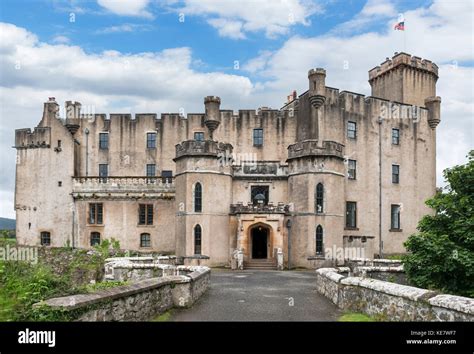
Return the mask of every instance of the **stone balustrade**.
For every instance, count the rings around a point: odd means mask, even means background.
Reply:
[[[290,206],[283,203],[279,203],[275,206],[273,203],[263,204],[262,205],[249,203],[245,205],[242,203],[235,204],[230,204],[230,213],[233,214],[257,213],[268,214],[288,214],[290,211]]]
[[[112,176],[106,177],[93,176],[89,177],[73,177],[73,197],[77,198],[86,197],[141,197],[144,195],[148,197],[170,197],[174,196],[175,190],[174,179],[171,177],[151,176]]]

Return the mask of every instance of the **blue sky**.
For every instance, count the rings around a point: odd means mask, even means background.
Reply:
[[[98,113],[177,112],[203,112],[203,96],[216,95],[221,97],[223,109],[246,109],[264,106],[279,108],[293,89],[302,94],[307,88],[307,70],[321,66],[327,70],[326,85],[337,88],[369,95],[368,71],[401,50],[434,61],[440,68],[436,94],[442,97],[442,120],[437,129],[437,185],[443,185],[442,169],[465,162],[466,153],[473,148],[474,85],[473,0],[398,1],[394,0],[173,0],[93,0],[83,1],[1,0],[0,5],[0,148],[2,152],[0,183],[0,217],[14,217],[13,205],[15,152],[12,148],[15,129],[35,127],[38,123],[44,101],[52,95],[61,103],[67,100],[78,101]],[[406,32],[393,30],[399,14],[404,14]]]

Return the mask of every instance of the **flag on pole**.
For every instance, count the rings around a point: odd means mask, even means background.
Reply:
[[[403,31],[405,30],[404,21],[400,22],[399,22],[394,26],[394,30],[398,30]]]
[[[394,26],[394,30],[399,30],[403,31],[405,30],[405,26],[404,24],[405,22],[403,14],[399,14],[398,17],[398,21],[396,25]]]

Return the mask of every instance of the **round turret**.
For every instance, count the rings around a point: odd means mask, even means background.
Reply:
[[[324,104],[326,98],[325,95],[325,82],[326,72],[323,68],[310,69],[308,73],[309,87],[309,99],[313,107],[318,108]]]
[[[210,133],[211,141],[213,136],[213,131],[219,126],[220,122],[220,105],[221,101],[219,97],[215,96],[208,96],[204,98],[205,112],[205,117],[204,122]]]

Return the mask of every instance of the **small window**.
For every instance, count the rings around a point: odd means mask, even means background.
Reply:
[[[355,180],[356,178],[356,160],[348,160],[348,178],[351,179]]]
[[[324,188],[322,183],[318,183],[316,189],[316,213],[323,213],[324,211]]]
[[[148,177],[152,177],[156,176],[156,165],[154,164],[147,164],[146,167],[146,176]]]
[[[194,140],[199,141],[204,141],[204,132],[194,132]]]
[[[357,124],[354,122],[349,121],[347,125],[347,137],[352,139],[356,139],[357,133]]]
[[[92,232],[90,235],[90,245],[93,246],[100,245],[101,240],[100,237],[100,233],[98,232]]]
[[[156,147],[156,133],[147,133],[147,148],[150,149],[155,149]]]
[[[50,232],[41,232],[40,235],[40,242],[42,246],[50,246],[51,244],[51,236]]]
[[[144,233],[140,234],[140,247],[151,247],[151,237],[149,233]]]
[[[395,145],[399,145],[399,137],[400,137],[399,133],[399,129],[392,129],[392,144]]]
[[[253,130],[253,145],[256,146],[263,146],[263,129],[259,128]]]
[[[318,225],[316,229],[316,255],[323,255],[324,252],[323,247],[323,229],[321,225]]]
[[[251,186],[251,200],[254,205],[258,205],[259,204],[259,200],[263,202],[262,204],[264,205],[268,205],[269,199],[269,186]]]
[[[99,149],[108,149],[109,145],[109,140],[108,142],[109,134],[107,133],[100,133],[99,136]]]
[[[356,228],[357,226],[357,203],[355,202],[346,202],[346,228]]]
[[[89,224],[103,224],[103,204],[101,203],[90,203],[89,206]]]
[[[397,184],[399,183],[399,178],[400,166],[398,165],[392,165],[392,183]]]
[[[153,204],[140,204],[139,207],[139,225],[153,225]]]
[[[197,255],[201,255],[202,236],[202,230],[200,225],[196,225],[194,228],[194,253]]]
[[[194,193],[194,212],[202,212],[202,187],[200,183],[199,182],[195,184]]]
[[[399,230],[401,229],[400,224],[400,205],[391,205],[391,229],[394,230]]]
[[[162,182],[165,183],[172,183],[173,171],[169,170],[163,170],[161,173],[162,178]]]

